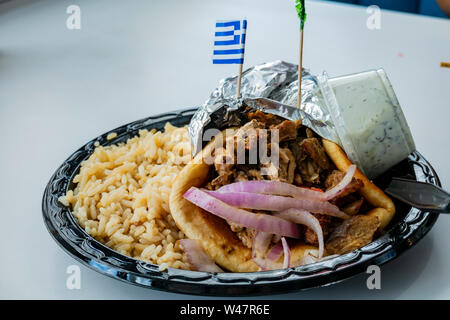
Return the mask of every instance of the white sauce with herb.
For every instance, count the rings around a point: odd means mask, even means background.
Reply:
[[[332,88],[339,106],[336,116],[341,118],[341,129],[339,135],[347,154],[351,155],[356,159],[352,159],[369,178],[374,178],[407,157],[415,148],[411,134],[392,87],[383,70],[377,70],[329,80],[329,84]]]

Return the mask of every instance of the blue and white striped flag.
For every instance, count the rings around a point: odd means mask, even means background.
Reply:
[[[245,43],[247,24],[247,20],[222,21],[216,22],[216,26],[214,42],[213,60],[213,64],[243,64],[245,48]]]

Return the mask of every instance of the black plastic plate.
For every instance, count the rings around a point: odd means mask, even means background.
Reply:
[[[338,282],[366,271],[369,265],[381,265],[394,259],[417,243],[432,228],[439,215],[407,206],[395,201],[397,211],[395,217],[383,235],[368,245],[347,254],[314,264],[282,270],[250,273],[222,273],[218,274],[170,269],[160,273],[157,265],[151,264],[125,256],[105,246],[87,234],[79,225],[69,209],[58,202],[58,198],[66,193],[73,185],[72,180],[79,170],[82,161],[88,158],[95,149],[94,143],[97,142],[101,145],[109,145],[124,142],[137,134],[139,130],[155,128],[162,131],[166,122],[179,126],[188,124],[196,109],[187,109],[142,119],[110,131],[92,140],[75,152],[56,170],[45,189],[42,205],[43,216],[47,229],[58,244],[73,257],[90,268],[108,276],[139,286],[181,293],[208,295],[262,295],[316,287]],[[406,177],[441,186],[439,178],[431,166],[419,152],[415,152],[374,182],[382,189],[389,184],[391,177]],[[111,132],[117,132],[117,137],[112,140],[105,139]]]

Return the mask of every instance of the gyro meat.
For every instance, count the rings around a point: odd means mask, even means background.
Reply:
[[[360,215],[356,215],[342,222],[330,235],[326,243],[326,247],[328,254],[344,254],[364,246],[371,242],[376,231],[380,225],[380,222],[375,215],[366,215],[362,214]]]

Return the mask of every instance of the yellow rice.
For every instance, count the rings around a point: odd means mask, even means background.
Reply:
[[[185,238],[184,234],[178,229],[170,213],[169,206],[169,198],[173,180],[183,167],[191,158],[191,147],[186,127],[178,128],[166,123],[164,132],[141,130],[139,135],[130,139],[126,143],[110,146],[97,146],[90,158],[83,162],[79,174],[73,179],[76,184],[75,190],[69,190],[66,195],[59,199],[61,203],[72,208],[75,217],[88,234],[109,247],[125,255],[159,265],[161,270],[170,267],[189,270],[189,264],[177,240]],[[108,138],[112,139],[115,135],[111,134]]]

